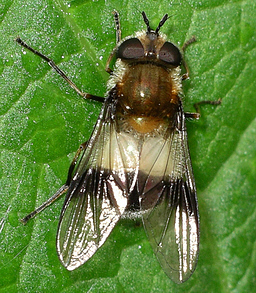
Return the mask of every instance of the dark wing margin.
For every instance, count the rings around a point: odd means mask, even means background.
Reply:
[[[104,104],[92,135],[81,157],[68,190],[63,208],[61,213],[57,236],[57,250],[61,263],[69,270],[73,270],[85,263],[97,250],[105,241],[124,212],[127,204],[127,195],[122,185],[114,177],[112,170],[114,164],[118,170],[116,177],[119,178],[124,172],[123,161],[121,152],[118,146],[117,137],[113,115],[115,108],[115,103],[111,102],[109,98]]]
[[[152,167],[147,172],[148,176],[141,197],[141,206],[143,223],[150,242],[162,268],[169,277],[176,283],[181,283],[187,280],[191,275],[195,269],[197,263],[199,248],[199,221],[196,192],[189,152],[188,147],[184,111],[180,105],[175,127],[169,134],[168,138],[161,143],[161,138],[155,149]]]

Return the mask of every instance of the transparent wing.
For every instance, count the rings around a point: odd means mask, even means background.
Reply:
[[[165,273],[176,283],[181,283],[187,280],[191,275],[195,269],[198,257],[199,243],[199,223],[196,192],[187,141],[185,122],[185,117],[181,106],[177,115],[177,119],[174,126],[169,133],[168,137],[160,137],[145,141],[142,151],[141,160],[141,169],[145,171],[139,177],[139,184],[141,192],[141,204],[143,222],[150,242],[157,257]]]
[[[68,270],[73,270],[87,261],[105,241],[124,212],[127,205],[127,181],[132,177],[127,175],[123,150],[124,146],[128,143],[127,138],[117,133],[115,123],[113,116],[115,104],[108,100],[104,105],[95,128],[77,167],[72,181],[71,182],[61,214],[57,236],[57,250],[61,261]],[[136,152],[130,158],[130,162],[138,160]]]

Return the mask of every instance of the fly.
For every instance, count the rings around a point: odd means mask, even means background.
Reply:
[[[121,217],[133,214],[141,216],[149,240],[159,262],[166,274],[176,283],[181,283],[187,280],[194,271],[197,263],[199,247],[199,218],[195,184],[188,146],[185,118],[200,118],[198,113],[185,113],[182,104],[182,80],[188,78],[188,71],[180,50],[172,43],[166,40],[166,36],[159,31],[169,17],[166,13],[155,30],[151,29],[146,13],[142,12],[143,19],[146,25],[146,31],[137,32],[134,36],[121,40],[121,34],[119,16],[115,10],[116,36],[117,44],[107,61],[106,70],[110,75],[106,97],[104,98],[81,92],[77,87],[52,60],[24,43],[19,37],[16,41],[21,45],[42,58],[76,90],[84,98],[103,102],[103,106],[90,139],[81,145],[70,166],[66,183],[44,204],[21,220],[24,224],[42,210],[66,192],[66,196],[60,217],[57,235],[57,253],[62,264],[70,271],[79,267],[92,257],[97,250],[102,246]],[[114,69],[110,69],[110,63],[116,57]],[[181,64],[186,69],[186,73],[181,75]],[[192,39],[183,46],[182,51],[194,40]]]

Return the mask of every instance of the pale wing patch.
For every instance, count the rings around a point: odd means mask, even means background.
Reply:
[[[128,176],[127,171],[134,166],[136,160],[138,160],[138,152],[135,151],[136,147],[133,145],[132,154],[128,152],[127,147],[131,143],[127,141],[129,137],[123,136],[116,132],[115,122],[111,115],[114,111],[113,104],[106,102],[90,139],[87,144],[87,147],[81,157],[70,185],[61,215],[57,237],[57,250],[61,261],[67,269],[72,270],[78,267],[87,261],[105,241],[124,212],[127,206],[128,198],[128,190],[131,182],[136,181],[135,176]],[[127,177],[133,177],[132,180]]]
[[[183,282],[189,278],[195,269],[197,261],[199,245],[199,223],[195,187],[188,149],[184,117],[183,111],[180,111],[176,129],[171,132],[165,143],[161,144],[155,144],[155,148],[153,164],[147,171],[148,176],[144,182],[144,186],[141,198],[141,206],[144,226],[147,232],[149,240],[160,263],[164,271],[171,279],[177,283]],[[149,162],[151,158],[151,152],[148,155]],[[163,172],[161,177],[158,171]]]

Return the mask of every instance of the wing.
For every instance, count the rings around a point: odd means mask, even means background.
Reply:
[[[123,150],[128,143],[128,138],[117,132],[114,118],[115,108],[115,104],[109,97],[104,104],[96,125],[91,137],[77,166],[67,194],[60,218],[57,236],[57,251],[62,264],[69,270],[73,270],[87,261],[105,241],[124,212],[127,205],[128,183],[131,178],[127,174],[126,157],[130,154],[124,154]],[[138,152],[134,152],[130,157],[129,163],[138,161]]]
[[[188,147],[184,113],[181,104],[175,123],[168,135],[145,141],[141,155],[141,163],[140,170],[144,170],[138,179],[141,197],[141,204],[143,223],[150,242],[157,257],[165,273],[176,283],[181,283],[187,280],[191,275],[195,269],[198,257],[199,243],[199,223],[196,192]]]

